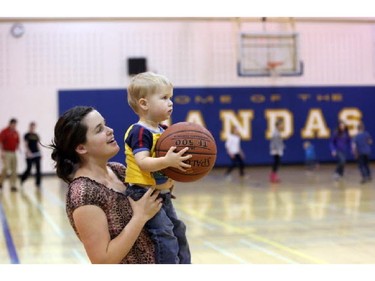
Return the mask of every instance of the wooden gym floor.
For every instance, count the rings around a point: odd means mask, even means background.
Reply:
[[[333,165],[322,165],[317,172],[307,173],[303,166],[283,166],[280,173],[283,182],[276,184],[268,183],[269,167],[247,167],[247,178],[243,179],[238,178],[238,170],[234,170],[230,179],[223,176],[225,169],[215,169],[206,178],[194,183],[177,183],[175,190],[177,198],[174,202],[178,214],[188,227],[188,235],[194,264],[375,264],[375,182],[360,184],[359,172],[353,163],[346,167],[346,178],[339,183],[332,180]],[[68,222],[65,211],[65,185],[53,176],[45,176],[41,191],[35,190],[33,178],[28,180],[20,192],[10,193],[7,180],[0,195],[0,264],[18,263],[23,264],[72,264],[89,263],[84,250]]]

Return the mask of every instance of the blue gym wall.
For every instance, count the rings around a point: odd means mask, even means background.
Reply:
[[[362,114],[362,119],[366,125],[366,129],[375,136],[375,122],[371,122],[375,103],[375,87],[371,86],[315,87],[241,87],[174,88],[174,111],[172,117],[172,123],[185,121],[189,111],[200,111],[206,126],[210,130],[217,141],[218,151],[216,166],[224,166],[230,164],[224,148],[224,140],[219,139],[222,128],[222,123],[220,117],[220,110],[232,110],[236,112],[245,109],[253,110],[254,116],[251,122],[251,139],[243,142],[243,148],[246,155],[246,165],[262,165],[271,163],[271,158],[269,154],[269,142],[265,137],[267,126],[265,115],[265,109],[287,109],[293,114],[293,135],[285,141],[286,147],[283,164],[301,164],[304,160],[304,152],[302,146],[303,140],[300,131],[305,125],[309,110],[313,108],[321,109],[326,123],[332,133],[337,125],[338,116],[340,111],[345,108],[357,108]],[[80,105],[92,105],[104,116],[108,125],[114,129],[116,139],[121,147],[121,152],[112,160],[124,162],[123,141],[123,135],[126,128],[132,123],[137,121],[137,118],[126,102],[126,89],[111,89],[91,90],[59,90],[58,99],[59,115],[73,106]],[[333,162],[329,149],[329,138],[317,139],[309,139],[315,145],[318,158],[320,162]],[[232,97],[230,103],[222,103],[220,99],[223,95]],[[275,102],[270,98],[277,94],[280,98]],[[197,97],[206,102],[195,102]],[[182,97],[186,102],[176,102]],[[309,98],[301,99],[301,95]],[[339,95],[339,99],[331,98]],[[354,160],[351,155],[348,160]],[[207,102],[209,96],[211,102]]]

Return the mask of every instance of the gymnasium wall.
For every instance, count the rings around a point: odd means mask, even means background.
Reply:
[[[243,135],[251,134],[251,139],[243,141],[249,151],[248,163],[267,163],[269,159],[265,146],[258,152],[257,147],[266,140],[267,122],[265,115],[266,109],[288,109],[293,116],[293,134],[287,141],[286,162],[295,163],[301,162],[301,133],[310,109],[320,109],[329,129],[333,128],[341,111],[346,108],[357,107],[370,130],[375,134],[370,115],[375,83],[374,54],[374,24],[371,20],[361,21],[296,21],[293,26],[288,23],[276,22],[265,25],[255,20],[244,20],[241,26],[230,18],[206,20],[202,19],[180,20],[145,20],[49,21],[24,20],[25,34],[19,38],[11,37],[10,30],[14,23],[0,18],[0,124],[4,128],[12,116],[19,119],[18,129],[23,135],[30,121],[36,121],[43,143],[49,143],[52,138],[54,125],[63,106],[59,99],[59,94],[74,93],[73,100],[65,104],[97,103],[106,118],[113,119],[130,110],[123,99],[123,108],[116,108],[115,115],[111,115],[112,111],[101,108],[107,101],[111,103],[114,92],[124,93],[129,77],[127,73],[127,58],[132,57],[146,57],[149,70],[164,74],[172,80],[176,88],[175,96],[187,96],[202,103],[183,104],[183,99],[175,101],[174,122],[186,118],[189,110],[201,110],[207,126],[211,126],[220,140],[223,128],[220,115],[223,110],[230,110],[241,121],[239,111],[253,112],[250,128],[243,127]],[[237,75],[237,46],[238,32],[263,32],[265,28],[269,31],[295,31],[299,33],[300,56],[304,66],[303,75],[292,77],[241,77]],[[53,164],[49,156],[51,152],[44,148],[43,171],[53,172]],[[326,138],[314,139],[319,147],[319,153],[327,162],[325,146]],[[123,117],[121,125],[115,130],[119,132],[129,125],[131,118]],[[220,103],[220,95],[233,95],[232,103]],[[282,98],[278,103],[271,102],[271,96],[277,94]],[[228,162],[224,155],[219,156],[218,163],[224,165]],[[101,99],[96,95],[87,98],[88,92],[105,94]],[[302,101],[300,94],[310,94],[311,100]],[[20,152],[19,171],[25,167]],[[211,104],[210,95],[215,100]],[[116,140],[122,143],[119,135]]]
[[[186,121],[195,122],[209,129],[215,138],[218,149],[217,166],[224,166],[229,164],[229,159],[225,152],[225,140],[233,125],[238,128],[242,137],[242,145],[246,158],[246,164],[270,164],[272,159],[269,153],[269,139],[272,133],[276,120],[280,118],[284,120],[284,129],[282,133],[285,140],[286,148],[282,163],[297,164],[304,162],[303,142],[309,140],[315,147],[318,159],[320,163],[332,161],[329,146],[330,139],[337,125],[337,120],[343,120],[349,125],[349,132],[352,136],[357,133],[357,127],[359,120],[363,120],[370,132],[375,132],[375,124],[372,120],[372,112],[375,102],[374,87],[325,86],[327,87],[235,87],[175,88],[173,97],[174,107],[171,123]],[[125,131],[130,124],[137,122],[137,118],[126,102],[126,93],[124,89],[100,90],[59,91],[59,112],[63,113],[74,105],[91,105],[98,109],[106,119],[106,123],[114,129],[116,139],[121,147],[121,151],[113,160],[124,162],[123,136]],[[348,160],[354,160],[351,156]]]

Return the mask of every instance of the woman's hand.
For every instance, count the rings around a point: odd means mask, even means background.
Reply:
[[[141,219],[145,222],[146,222],[150,219],[161,209],[162,205],[162,198],[157,198],[160,192],[152,188],[149,188],[145,194],[137,201],[134,201],[132,198],[128,197],[128,199],[132,208],[133,212],[133,218]]]

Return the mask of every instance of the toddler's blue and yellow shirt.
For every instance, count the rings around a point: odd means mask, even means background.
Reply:
[[[125,182],[132,184],[150,185],[150,186],[162,184],[166,182],[168,178],[160,172],[148,172],[142,171],[136,163],[134,155],[142,151],[149,151],[151,157],[155,157],[155,147],[156,143],[160,136],[164,131],[166,127],[163,125],[159,125],[159,129],[157,131],[151,130],[143,125],[139,123],[135,123],[129,127],[125,134],[124,139],[125,146],[126,164],[126,173]]]

